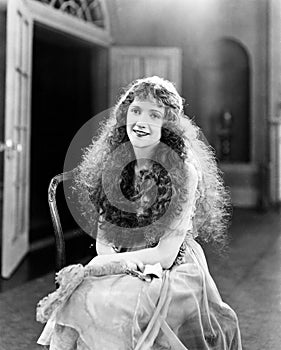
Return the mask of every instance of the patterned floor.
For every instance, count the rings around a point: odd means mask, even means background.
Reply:
[[[281,212],[271,212],[263,214],[248,210],[235,210],[231,232],[232,240],[230,246],[230,251],[228,257],[220,257],[206,247],[206,254],[210,269],[224,300],[232,306],[238,314],[242,336],[243,350],[281,350],[281,342]],[[54,289],[52,273],[20,285],[0,294],[0,350],[37,350],[41,349],[36,344],[36,339],[42,328],[35,320],[35,307],[38,300]]]

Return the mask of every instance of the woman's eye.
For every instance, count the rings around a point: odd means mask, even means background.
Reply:
[[[136,108],[132,108],[131,111],[133,114],[139,115],[140,114],[140,110]]]
[[[161,118],[161,115],[158,113],[152,113],[151,116],[153,118],[159,118],[157,119]]]

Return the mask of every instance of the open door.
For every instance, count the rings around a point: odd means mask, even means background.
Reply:
[[[131,47],[123,46],[121,47],[112,47],[110,51],[110,102],[112,106],[116,103],[116,98],[120,92],[120,89],[124,87],[135,79],[156,75],[169,80],[174,83],[178,91],[181,92],[181,78],[182,56],[181,48],[161,47]]]
[[[7,45],[6,68],[6,94],[5,117],[5,131],[6,149],[4,163],[3,225],[2,244],[2,277],[8,278],[28,251],[29,207],[29,159],[30,137],[30,126],[31,86],[33,21],[30,13],[23,0],[8,0],[7,5]]]

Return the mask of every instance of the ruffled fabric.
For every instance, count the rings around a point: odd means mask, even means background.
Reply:
[[[151,282],[142,281],[137,278],[123,274],[118,275],[95,277],[91,276],[84,279],[58,313],[52,318],[48,322],[38,341],[42,345],[49,345],[51,350],[149,350],[171,349],[176,350],[196,350],[201,349],[242,350],[238,322],[235,312],[226,304],[222,300],[214,282],[209,273],[205,257],[201,247],[191,238],[186,241],[186,250],[180,264],[176,264],[169,270],[165,270],[161,278],[153,278]]]
[[[71,265],[64,268],[56,274],[55,282],[59,285],[59,288],[45,297],[37,303],[36,316],[36,320],[42,323],[46,323],[49,319],[54,318],[72,294],[83,281],[86,277],[93,276],[100,276],[120,274],[129,273],[127,274],[132,274],[131,270],[123,260],[119,262],[112,262],[99,266],[94,266],[88,265],[85,267],[80,264]]]

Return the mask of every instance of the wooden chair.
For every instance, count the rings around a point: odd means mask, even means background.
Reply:
[[[50,182],[48,190],[48,200],[54,231],[55,236],[56,256],[56,264],[55,262],[56,272],[63,268],[66,264],[65,244],[65,240],[61,224],[61,222],[56,203],[56,193],[57,187],[61,182],[73,179],[75,174],[77,171],[76,167],[73,170],[65,172],[55,176]]]

